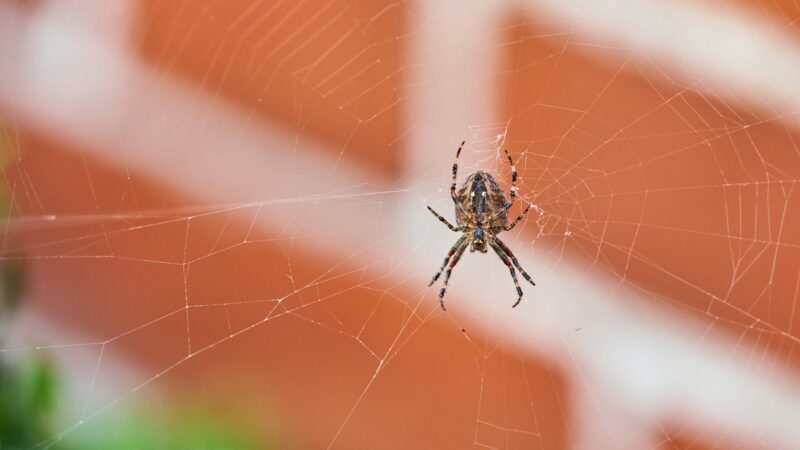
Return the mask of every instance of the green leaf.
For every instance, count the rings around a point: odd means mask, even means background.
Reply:
[[[55,406],[58,387],[57,375],[54,367],[49,361],[41,359],[36,359],[29,363],[23,372],[23,376],[21,382],[24,395],[24,400],[28,406],[28,410],[37,417],[50,414]]]
[[[51,436],[53,431],[54,409],[57,391],[57,375],[51,363],[40,359],[31,359],[13,365],[0,361],[0,450],[30,448]]]

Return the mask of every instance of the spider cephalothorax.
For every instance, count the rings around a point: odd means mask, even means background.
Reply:
[[[516,197],[516,185],[517,173],[512,159],[506,149],[506,155],[511,166],[512,182],[510,193],[510,201],[506,200],[505,193],[493,176],[486,171],[477,171],[468,176],[461,188],[456,190],[457,182],[458,158],[465,142],[458,148],[452,170],[451,197],[455,204],[456,226],[451,224],[429,206],[427,207],[436,217],[453,231],[464,233],[451,248],[440,269],[434,276],[429,285],[433,285],[445,270],[444,285],[441,289],[439,295],[441,307],[445,309],[443,300],[451,273],[468,246],[471,252],[478,251],[485,254],[490,246],[508,267],[519,297],[512,307],[516,307],[520,303],[523,293],[519,285],[514,267],[518,269],[525,279],[535,286],[529,275],[524,271],[511,251],[497,236],[500,232],[511,230],[530,210],[531,204],[509,225],[507,213],[513,204]]]

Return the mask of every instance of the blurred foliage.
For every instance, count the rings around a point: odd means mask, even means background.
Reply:
[[[61,440],[57,438],[59,430],[66,429],[75,419],[65,418],[67,425],[59,425],[56,410],[60,384],[55,366],[43,358],[32,358],[15,364],[4,364],[0,366],[0,450],[21,450],[43,446],[55,450],[148,450],[153,449],[176,450],[239,450],[280,448],[275,442],[267,443],[232,423],[216,418],[210,413],[179,409],[174,411],[145,414],[137,411],[124,413],[125,419],[109,424],[99,423],[80,433],[70,434]]]
[[[0,449],[7,450],[28,448],[51,435],[57,385],[55,370],[49,362],[38,359],[13,364],[0,361]]]
[[[54,450],[235,450],[279,448],[277,443],[263,443],[263,429],[258,439],[231,423],[194,410],[177,410],[166,413],[133,414],[109,426],[99,425],[77,436],[58,436],[60,432],[78,420],[73,417],[57,417],[62,384],[55,364],[40,352],[30,355],[6,351],[8,325],[23,299],[26,280],[24,260],[0,260],[0,450],[18,450],[44,447]],[[4,126],[0,122],[0,170],[6,171],[7,163],[12,159],[15,145]],[[0,223],[8,221],[12,209],[8,190],[0,184]]]
[[[279,448],[276,443],[268,444],[232,424],[194,410],[178,410],[168,413],[134,415],[112,426],[97,426],[103,431],[95,433],[84,433],[79,439],[69,437],[52,442],[59,429],[57,413],[58,399],[61,385],[55,365],[47,359],[39,355],[19,358],[12,361],[4,350],[6,337],[4,329],[0,326],[0,450],[21,450],[45,445],[52,450],[138,450],[153,449],[176,450],[237,450]],[[0,317],[6,323],[22,300],[25,285],[24,266],[16,263],[0,265]],[[76,421],[67,417],[61,419],[68,423]]]
[[[123,450],[163,449],[176,450],[241,450],[279,448],[272,445],[267,445],[231,424],[222,423],[208,414],[204,415],[197,412],[186,412],[161,418],[159,414],[130,418],[107,429],[103,433],[76,439],[69,446],[59,448],[94,450],[104,450],[108,449]]]

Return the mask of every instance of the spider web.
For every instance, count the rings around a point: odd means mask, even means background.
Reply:
[[[798,92],[797,7],[764,0],[677,5],[666,2],[275,2],[148,2],[4,4],[0,9],[4,76],[0,84],[6,188],[13,207],[3,235],[2,259],[24,263],[30,283],[23,310],[1,355],[46,354],[68,375],[69,394],[56,433],[37,446],[43,449],[96,432],[128,408],[158,411],[165,403],[189,399],[232,417],[244,414],[257,432],[268,421],[289,448],[789,448],[800,439],[793,419],[799,412],[796,307],[800,281]],[[451,161],[462,139],[459,180],[478,169],[491,171],[508,190],[511,175],[502,149],[508,148],[517,166],[519,195],[512,216],[533,205],[525,221],[502,237],[538,285],[526,285],[520,307],[507,268],[493,255],[466,254],[453,273],[443,313],[428,281],[457,237],[424,209],[427,204],[454,221],[449,191]]]

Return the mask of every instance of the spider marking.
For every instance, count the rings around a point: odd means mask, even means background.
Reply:
[[[456,227],[429,206],[428,210],[453,231],[463,233],[449,250],[439,270],[433,277],[428,286],[434,285],[444,271],[445,275],[443,285],[439,293],[440,305],[445,311],[444,298],[452,271],[468,247],[471,253],[477,251],[485,254],[490,246],[501,260],[508,267],[519,297],[511,307],[515,307],[520,303],[523,293],[518,281],[515,268],[519,271],[526,280],[535,286],[534,282],[521,266],[511,251],[497,236],[500,232],[512,230],[525,216],[533,206],[529,204],[521,214],[509,225],[507,213],[514,203],[517,193],[516,181],[517,177],[516,167],[509,153],[505,150],[511,169],[510,201],[506,200],[505,193],[493,176],[487,172],[479,170],[469,175],[460,189],[456,189],[457,183],[458,158],[465,143],[463,140],[457,151],[452,168],[451,197],[455,205]]]

